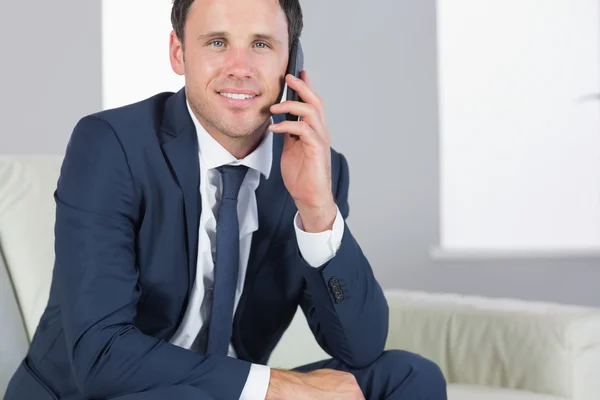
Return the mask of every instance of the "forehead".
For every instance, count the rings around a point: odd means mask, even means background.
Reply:
[[[274,35],[287,34],[287,20],[278,0],[195,0],[189,11],[185,29],[193,32],[222,31],[233,33],[268,33]]]

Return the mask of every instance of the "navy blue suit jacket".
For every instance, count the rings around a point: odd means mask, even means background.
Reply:
[[[243,294],[235,315],[232,340],[239,358],[199,354],[168,343],[181,321],[189,300],[196,271],[200,206],[197,134],[186,107],[184,88],[177,93],[162,93],[138,103],[86,116],[78,122],[69,142],[55,194],[56,208],[55,243],[56,258],[49,301],[27,355],[9,386],[7,400],[22,398],[51,399],[107,398],[170,385],[198,386],[215,399],[238,399],[247,378],[251,363],[267,364],[270,355],[300,305],[318,342],[329,355],[351,366],[362,367],[371,363],[383,353],[388,327],[388,306],[370,266],[346,225],[341,246],[333,260],[317,269],[309,266],[300,255],[292,221],[297,210],[281,178],[282,135],[274,135],[272,174],[267,181],[263,176],[257,191],[259,229],[254,233]],[[332,150],[332,189],[343,218],[348,216],[349,171],[345,158]]]

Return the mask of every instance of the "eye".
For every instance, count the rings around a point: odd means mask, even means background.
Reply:
[[[224,42],[220,40],[215,40],[210,43],[210,44],[214,46],[214,47],[218,47],[219,48],[224,46]]]
[[[257,47],[262,49],[269,48],[268,44],[267,44],[263,42],[257,42],[256,45]]]

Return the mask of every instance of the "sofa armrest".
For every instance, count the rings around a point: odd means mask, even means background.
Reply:
[[[402,349],[418,353],[438,363],[449,383],[455,383],[501,387],[524,390],[578,400],[596,400],[600,391],[600,309],[509,299],[496,299],[448,294],[436,294],[406,291],[387,291],[386,295],[390,306],[390,330],[386,347]]]
[[[1,323],[0,332],[0,397],[1,399],[14,372],[25,355],[28,347],[28,338],[20,311],[18,302],[15,296],[10,277],[4,261],[1,246],[0,247],[0,319]]]

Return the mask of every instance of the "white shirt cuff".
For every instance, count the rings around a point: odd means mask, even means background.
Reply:
[[[294,225],[298,244],[300,252],[305,261],[311,266],[316,268],[323,265],[334,258],[341,245],[344,231],[344,221],[338,207],[336,217],[332,229],[324,232],[316,233],[311,233],[305,232],[302,223],[299,213],[297,211],[294,221]]]
[[[270,380],[270,374],[271,370],[270,367],[258,364],[252,364],[244,387],[239,400],[255,400],[259,399],[264,400],[266,397]]]

